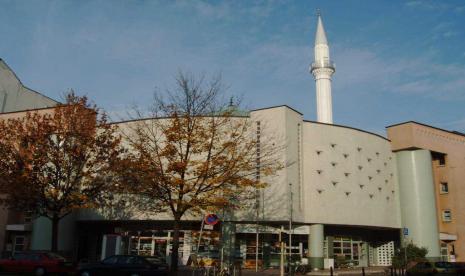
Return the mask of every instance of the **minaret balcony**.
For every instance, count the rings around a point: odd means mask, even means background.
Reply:
[[[312,63],[310,67],[310,71],[312,71],[316,69],[326,68],[331,69],[334,71],[335,71],[335,63],[330,60],[322,60],[320,61],[316,61]]]

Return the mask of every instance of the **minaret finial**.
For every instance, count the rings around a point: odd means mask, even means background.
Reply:
[[[321,16],[321,10],[318,8],[317,7],[316,14],[317,16]]]
[[[229,105],[231,108],[234,104],[233,100],[233,96],[231,96],[230,99]]]

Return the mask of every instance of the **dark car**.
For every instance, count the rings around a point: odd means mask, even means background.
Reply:
[[[442,261],[436,262],[420,262],[411,268],[407,269],[407,275],[413,275],[411,276],[418,275],[463,275],[464,270],[460,263],[454,263]]]
[[[65,275],[74,271],[73,263],[68,261],[63,257],[57,254],[49,252],[19,252],[8,258],[0,260],[0,271],[3,272],[11,273],[30,274],[38,276],[49,274],[58,274]]]
[[[125,276],[157,276],[168,275],[168,267],[164,261],[159,257],[146,256],[128,255],[114,255],[96,263],[83,264],[78,267],[78,276],[96,276],[100,275]]]

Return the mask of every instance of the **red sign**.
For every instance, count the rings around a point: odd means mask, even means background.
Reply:
[[[218,219],[217,215],[213,214],[209,214],[205,217],[204,222],[208,225],[216,225],[219,221],[219,217]]]

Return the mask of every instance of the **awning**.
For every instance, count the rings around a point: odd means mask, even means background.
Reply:
[[[457,240],[457,235],[452,234],[444,233],[441,232],[439,236],[440,240],[447,241],[453,241]]]
[[[32,229],[31,224],[9,224],[6,226],[6,230],[9,231],[31,231]]]

